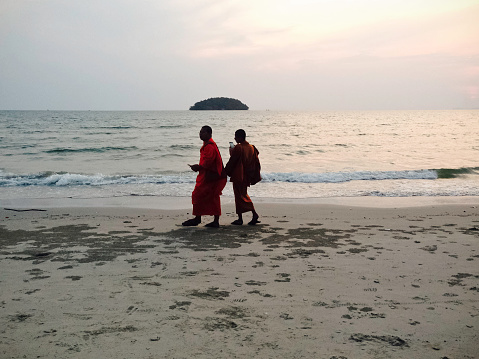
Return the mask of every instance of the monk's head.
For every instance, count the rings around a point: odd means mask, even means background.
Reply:
[[[239,130],[235,131],[235,139],[237,143],[240,143],[245,141],[246,139],[246,132],[242,129],[237,129]]]
[[[200,139],[204,141],[208,141],[212,136],[212,128],[209,126],[203,126],[200,131],[199,135]]]

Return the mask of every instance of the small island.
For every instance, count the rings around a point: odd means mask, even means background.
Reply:
[[[221,97],[217,97],[215,98],[211,98],[196,103],[190,107],[190,110],[247,110],[250,108],[237,99]]]

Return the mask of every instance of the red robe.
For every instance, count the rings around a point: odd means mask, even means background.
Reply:
[[[206,170],[214,171],[221,175],[223,164],[221,155],[213,139],[208,140],[210,141],[205,141],[200,151],[200,160],[199,164],[201,167],[196,179],[196,185],[192,194],[193,214],[195,216],[210,215],[221,215],[221,209],[220,196],[224,187],[225,187],[227,180],[225,177],[215,181],[209,182],[206,181]]]

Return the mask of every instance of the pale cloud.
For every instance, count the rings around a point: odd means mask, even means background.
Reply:
[[[479,43],[479,3],[473,6],[462,8],[471,1],[456,2],[456,8],[451,8],[451,2],[440,1],[419,3],[414,9],[410,1],[402,1],[391,8],[391,2],[387,1],[325,2],[297,1],[260,1],[254,13],[242,13],[233,19],[226,17],[227,21],[222,18],[214,28],[220,30],[215,33],[204,32],[209,35],[194,39],[198,42],[191,53],[192,56],[216,56],[258,53],[281,49],[287,53],[309,51],[315,52],[315,45],[326,52],[324,57],[331,58],[349,56],[353,54],[366,54],[383,57],[408,56],[450,52],[459,56],[478,53],[479,47],[473,45]],[[326,11],[320,7],[326,3]],[[309,4],[312,8],[304,8]],[[202,19],[202,14],[196,14]],[[244,3],[246,8],[249,2]]]
[[[75,1],[53,0],[31,1],[3,0],[0,5],[0,108],[185,109],[198,100],[213,96],[229,96],[241,98],[252,108],[331,109],[366,108],[411,108],[461,107],[461,96],[469,100],[468,105],[479,106],[477,98],[479,55],[479,0],[194,0],[131,0]]]

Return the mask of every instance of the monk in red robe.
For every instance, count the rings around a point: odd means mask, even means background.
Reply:
[[[183,226],[196,226],[201,223],[201,216],[206,215],[214,216],[214,221],[204,226],[216,228],[219,227],[219,218],[221,214],[221,209],[220,196],[226,184],[227,180],[224,169],[221,155],[216,144],[212,138],[212,129],[208,126],[203,126],[200,131],[199,135],[201,140],[203,140],[203,145],[200,150],[200,164],[190,165],[191,169],[198,173],[194,190],[192,194],[193,214],[195,217],[182,223]]]
[[[247,224],[252,225],[260,223],[258,214],[255,210],[254,204],[248,194],[247,190],[251,183],[250,179],[247,175],[248,171],[254,164],[255,148],[246,141],[246,134],[244,130],[240,129],[235,132],[235,140],[237,144],[234,148],[230,148],[230,158],[225,168],[227,173],[230,177],[230,181],[232,182],[235,199],[236,212],[239,218],[231,223],[234,225],[242,225],[243,221],[242,214],[246,212],[252,212],[252,220]]]

